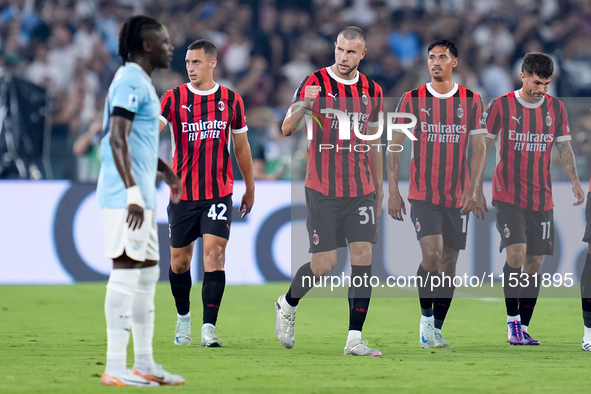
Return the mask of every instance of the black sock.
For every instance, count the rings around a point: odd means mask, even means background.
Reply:
[[[316,279],[311,269],[311,263],[309,262],[301,266],[296,273],[292,281],[289,289],[285,297],[287,303],[292,306],[297,306],[299,302],[307,293],[313,286]]]
[[[538,274],[538,283],[533,279],[531,275],[527,275],[522,281],[521,295],[519,301],[519,312],[521,319],[521,324],[528,326],[531,320],[532,315],[537,301],[540,289],[539,276]],[[526,277],[528,281],[527,286],[524,286]]]
[[[178,315],[186,315],[190,310],[190,294],[192,283],[190,269],[184,273],[180,274],[173,273],[171,266],[169,269],[169,279],[173,296],[175,300]]]
[[[426,317],[430,317],[433,316],[433,293],[431,290],[431,278],[437,275],[437,270],[430,272],[424,269],[420,263],[417,272],[417,276],[423,279],[418,285],[419,298],[421,310],[421,314]]]
[[[202,290],[203,314],[203,324],[209,323],[215,325],[217,321],[218,314],[225,287],[226,278],[225,271],[215,271],[211,272],[204,272],[204,276]]]
[[[514,287],[510,286],[510,284],[516,284],[515,280],[509,278],[515,278],[519,281],[516,283],[520,283],[521,268],[514,268],[505,263],[503,268],[504,280],[504,285],[503,290],[505,299],[507,314],[509,316],[517,316],[519,313],[519,299],[520,287],[519,285]]]
[[[352,265],[351,274],[351,286],[348,290],[350,315],[349,330],[355,330],[362,331],[363,325],[366,318],[370,301],[372,289],[370,284],[371,270],[371,265],[367,266],[362,266]],[[353,286],[355,285],[362,285],[360,286]]]
[[[434,324],[435,328],[441,329],[446,316],[449,309],[452,301],[455,288],[453,282],[453,278],[446,274],[445,278],[440,276],[441,280],[441,285],[435,289],[434,296],[433,306]]]
[[[580,282],[581,291],[583,315],[584,325],[591,328],[591,254],[587,253],[585,264],[581,277]]]

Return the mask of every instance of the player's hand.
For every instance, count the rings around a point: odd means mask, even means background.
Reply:
[[[305,105],[310,106],[314,103],[317,97],[318,97],[321,90],[321,87],[316,85],[309,85],[305,87],[304,94],[304,101]]]
[[[384,195],[383,191],[379,190],[376,190],[376,221],[380,219],[382,213],[383,199]]]
[[[183,194],[182,185],[178,177],[171,171],[164,171],[163,174],[163,179],[169,186],[171,190],[171,203],[176,204],[179,202],[182,195]]]
[[[134,204],[129,204],[128,207],[128,215],[126,221],[128,223],[128,227],[134,230],[141,228],[144,220],[144,210],[141,206]]]
[[[585,200],[585,194],[580,184],[578,183],[572,187],[572,190],[577,201],[573,204],[573,206],[577,206],[582,204]]]
[[[406,211],[405,204],[403,199],[398,191],[394,192],[390,192],[388,202],[388,212],[390,216],[394,219],[399,221],[403,221],[403,215],[406,215]]]
[[[489,211],[486,205],[486,199],[483,193],[482,188],[476,188],[471,185],[469,185],[464,191],[461,198],[460,205],[464,205],[460,211],[463,215],[467,213],[472,212],[477,218],[484,219],[484,213]]]
[[[243,218],[251,211],[252,207],[254,204],[254,191],[249,191],[247,190],[242,197],[241,204],[239,210],[241,214],[241,218]]]

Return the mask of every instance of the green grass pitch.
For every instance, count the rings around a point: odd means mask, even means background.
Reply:
[[[179,347],[172,344],[176,314],[168,285],[162,282],[157,288],[154,351],[156,360],[171,372],[183,375],[187,381],[183,386],[140,389],[101,387],[100,376],[104,370],[106,339],[103,309],[105,283],[93,283],[68,286],[0,286],[0,393],[90,393],[150,391],[205,393],[310,393],[375,392],[458,393],[589,392],[591,353],[581,351],[582,321],[579,299],[540,299],[530,327],[530,333],[541,342],[541,346],[511,347],[506,341],[504,304],[502,300],[455,299],[444,327],[445,336],[455,347],[451,349],[421,349],[418,342],[419,308],[417,299],[373,299],[364,330],[364,337],[385,355],[381,358],[344,357],[343,350],[348,324],[347,301],[343,299],[303,299],[297,315],[295,347],[289,351],[281,347],[274,335],[274,299],[288,288],[286,283],[257,286],[227,286],[218,323],[218,334],[224,341],[224,348]],[[200,286],[193,286],[193,338],[198,344],[201,312]],[[128,356],[130,367],[133,351],[130,343]]]

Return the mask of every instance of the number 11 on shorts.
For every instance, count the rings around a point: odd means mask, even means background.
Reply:
[[[551,238],[550,237],[550,235],[551,221],[544,221],[546,222],[541,222],[542,228],[542,238],[543,240]]]

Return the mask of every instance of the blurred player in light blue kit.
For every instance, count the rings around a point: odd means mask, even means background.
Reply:
[[[166,68],[170,65],[173,48],[166,30],[158,21],[146,16],[131,16],[122,26],[119,39],[119,53],[123,61],[110,86],[105,106],[103,139],[101,143],[101,167],[97,189],[98,203],[103,209],[106,255],[113,260],[113,269],[108,280],[105,304],[105,314],[107,326],[107,356],[106,369],[100,380],[104,386],[149,386],[182,384],[185,380],[180,376],[171,374],[153,361],[152,342],[154,328],[154,305],[155,287],[160,275],[158,240],[155,212],[156,182],[157,171],[161,172],[164,180],[172,188],[172,202],[178,202],[181,190],[180,182],[168,165],[158,158],[158,117],[160,113],[159,99],[152,84],[151,73],[155,68]],[[135,361],[133,370],[127,369],[127,348],[131,331],[133,331]]]

